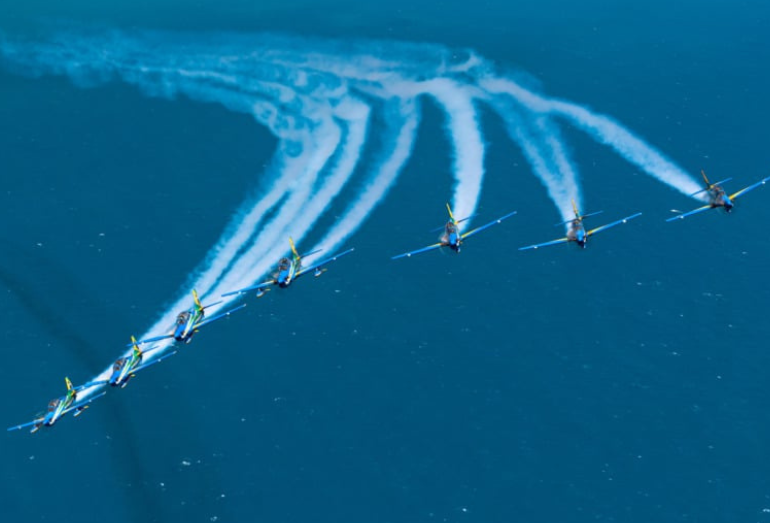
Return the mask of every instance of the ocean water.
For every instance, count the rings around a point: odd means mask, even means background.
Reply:
[[[394,185],[335,249],[357,248],[318,278],[305,277],[286,289],[244,298],[247,308],[202,330],[180,353],[137,376],[125,390],[111,391],[77,419],[67,416],[49,430],[8,432],[1,450],[0,519],[10,521],[510,522],[666,521],[738,522],[770,520],[767,340],[770,193],[767,186],[740,198],[732,215],[713,211],[667,224],[671,209],[690,209],[698,204],[568,122],[559,121],[560,137],[575,169],[582,211],[604,210],[592,226],[639,211],[643,217],[594,237],[584,251],[568,244],[520,253],[518,247],[558,237],[563,213],[496,111],[480,103],[476,120],[484,147],[484,179],[474,206],[456,180],[453,150],[476,143],[466,124],[449,135],[445,105],[424,95],[413,147]],[[378,73],[403,68],[415,78],[428,78],[442,53],[460,65],[471,49],[505,76],[541,95],[570,101],[614,119],[697,180],[701,168],[734,191],[770,174],[766,141],[770,6],[756,0],[633,4],[593,0],[573,5],[552,1],[519,7],[496,1],[423,3],[285,2],[255,8],[251,2],[62,3],[38,1],[0,6],[0,48],[31,49],[63,29],[67,36],[22,66],[15,60],[0,61],[0,162],[3,223],[0,281],[4,364],[0,369],[1,416],[8,427],[29,420],[64,389],[64,375],[80,384],[103,372],[124,350],[130,335],[144,336],[174,313],[214,258],[212,248],[240,219],[238,212],[268,193],[278,137],[253,117],[182,93],[171,98],[126,77],[51,73],[63,63],[100,59],[79,39],[123,30],[105,49],[152,29],[132,58],[175,69],[204,57],[242,56],[251,37],[285,52],[283,60],[303,60],[317,52],[338,66],[361,67],[349,45],[383,60],[366,64]],[[304,234],[302,252],[322,241],[361,193],[390,136],[377,94],[367,93],[373,112],[356,176]],[[447,202],[476,209],[476,226],[515,209],[517,216],[469,240],[460,255],[438,251],[392,262],[389,256],[433,242]],[[293,228],[289,224],[274,247],[253,257],[270,268]],[[460,86],[476,86],[475,76],[453,74]],[[282,199],[270,213],[279,217],[289,202]]]

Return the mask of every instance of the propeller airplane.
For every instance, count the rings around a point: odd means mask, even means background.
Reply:
[[[35,433],[43,426],[49,427],[54,425],[62,416],[74,410],[74,417],[78,416],[87,408],[91,402],[105,394],[104,391],[83,401],[78,401],[77,396],[80,391],[104,383],[102,382],[90,382],[74,388],[69,378],[65,378],[65,382],[67,387],[67,391],[65,395],[50,401],[48,405],[47,412],[39,415],[32,421],[8,428],[7,431],[12,431],[32,426],[31,433]]]
[[[734,206],[734,200],[746,193],[766,184],[770,180],[769,176],[728,196],[721,184],[733,179],[729,178],[715,183],[710,183],[703,169],[701,173],[706,184],[705,188],[692,194],[694,196],[702,192],[706,192],[710,203],[705,205],[684,213],[674,210],[679,214],[666,220],[668,222],[678,220],[715,208],[723,208],[727,213],[731,212]]]
[[[222,302],[220,301],[208,304],[204,306],[199,299],[197,292],[193,289],[194,306],[187,310],[179,313],[174,326],[169,333],[139,341],[128,345],[145,344],[171,338],[179,342],[190,343],[194,334],[198,332],[201,327],[227,316],[247,305],[244,304],[204,320],[206,309]]]
[[[464,240],[492,226],[500,223],[504,220],[516,214],[516,210],[484,225],[463,233],[460,232],[459,224],[471,218],[472,216],[467,217],[460,220],[455,219],[450,205],[447,202],[446,207],[450,218],[443,227],[444,231],[439,239],[439,242],[419,249],[394,256],[390,259],[397,259],[411,256],[443,247],[448,247],[452,250],[458,253]]]
[[[322,267],[354,251],[354,247],[329,258],[323,260],[308,267],[302,267],[302,259],[312,254],[319,252],[318,250],[302,255],[299,254],[291,237],[290,236],[289,241],[292,253],[292,257],[282,257],[279,261],[276,271],[271,279],[255,285],[222,294],[222,297],[245,293],[253,290],[257,290],[257,297],[262,297],[269,290],[271,285],[276,285],[281,288],[286,288],[296,279],[309,272],[314,271],[314,276],[319,277],[326,269]]]
[[[133,347],[132,353],[128,356],[119,358],[113,365],[111,377],[106,381],[110,386],[122,388],[126,386],[129,380],[135,376],[137,372],[162,361],[167,358],[177,353],[177,351],[170,352],[148,362],[144,362],[144,356],[161,347],[154,346],[144,350],[140,349],[139,344],[133,335],[131,338]]]
[[[604,211],[599,211],[583,215],[581,215],[574,200],[572,202],[575,218],[554,225],[557,226],[569,224],[569,229],[565,237],[542,243],[519,248],[521,250],[537,249],[541,247],[563,243],[574,242],[582,248],[585,248],[588,238],[593,235],[618,225],[627,223],[628,221],[641,215],[643,213],[636,213],[621,219],[590,230],[586,231],[583,222],[586,217],[597,215]]]

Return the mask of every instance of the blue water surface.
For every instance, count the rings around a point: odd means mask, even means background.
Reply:
[[[414,153],[395,187],[349,242],[357,250],[322,276],[247,302],[247,309],[207,329],[176,356],[141,375],[124,390],[110,392],[83,415],[31,436],[24,431],[8,433],[0,451],[0,517],[1,521],[316,522],[762,522],[770,520],[768,386],[770,191],[765,187],[744,197],[730,216],[715,211],[667,225],[670,208],[688,209],[694,204],[575,130],[564,130],[581,175],[585,208],[614,218],[643,210],[643,218],[595,238],[584,252],[570,245],[519,253],[517,247],[554,238],[559,215],[495,115],[481,113],[488,155],[478,223],[515,209],[518,216],[468,242],[461,255],[434,252],[393,262],[388,257],[433,240],[430,229],[445,221],[443,205],[451,196],[450,154],[439,109],[427,102]],[[151,98],[123,83],[83,90],[60,76],[33,78],[0,68],[0,213],[0,307],[3,311],[0,419],[8,426],[24,422],[64,390],[64,375],[82,383],[111,364],[132,334],[141,335],[174,298],[224,230],[233,212],[256,187],[277,141],[248,117],[194,101]],[[53,2],[33,0],[0,5],[0,32],[18,34],[40,31],[40,21],[206,33],[213,31],[280,32],[340,39],[380,38],[470,48],[551,95],[571,99],[617,119],[691,173],[705,170],[737,189],[770,174],[765,122],[770,114],[770,5],[759,1],[539,2],[520,7],[509,2],[274,2]]]

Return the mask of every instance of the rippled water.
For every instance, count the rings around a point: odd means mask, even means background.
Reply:
[[[83,415],[36,434],[8,433],[3,448],[1,511],[4,520],[239,521],[252,517],[264,521],[765,521],[770,503],[766,486],[766,307],[770,293],[764,278],[770,246],[763,227],[770,217],[767,187],[745,196],[730,216],[715,212],[666,225],[670,208],[689,209],[695,202],[652,178],[573,127],[564,126],[563,139],[578,170],[584,211],[604,210],[607,219],[641,210],[641,219],[596,237],[584,252],[571,245],[524,253],[517,247],[557,236],[561,215],[498,115],[488,108],[478,113],[487,155],[476,224],[516,208],[518,216],[470,240],[460,256],[435,252],[391,263],[389,256],[435,240],[430,230],[445,221],[444,202],[453,198],[452,149],[441,103],[424,101],[413,151],[388,195],[346,242],[357,250],[324,274],[255,300],[237,315],[206,328],[179,354],[140,375],[125,390],[111,391]],[[0,376],[6,426],[24,422],[63,390],[65,375],[80,383],[101,372],[121,353],[130,335],[145,333],[180,297],[239,207],[258,192],[279,141],[252,118],[182,96],[173,101],[146,96],[129,84],[114,81],[85,90],[58,76],[30,77],[0,70],[0,163],[4,226],[1,274],[5,357]],[[291,5],[252,11],[246,3],[97,6],[82,2],[63,8],[32,1],[22,9],[0,9],[0,31],[28,35],[29,19],[43,17],[131,30],[135,27],[198,33],[281,31],[328,40],[369,38],[432,43],[447,49],[472,48],[503,73],[549,96],[573,101],[617,120],[694,176],[702,168],[735,190],[768,174],[762,122],[767,111],[768,9],[758,2],[617,7],[596,2],[568,7],[546,3],[527,10],[499,4],[386,5],[364,8],[353,3]],[[341,205],[319,221],[307,241],[320,241],[346,207]],[[359,192],[355,184],[339,196],[344,203]],[[382,133],[367,137],[375,147]]]

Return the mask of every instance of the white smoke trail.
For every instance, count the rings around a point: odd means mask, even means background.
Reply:
[[[226,275],[214,290],[217,294],[249,286],[277,263],[278,259],[288,248],[287,236],[291,235],[299,243],[318,218],[323,214],[334,198],[351,176],[359,159],[366,136],[370,109],[362,103],[351,98],[341,108],[340,117],[344,111],[348,123],[345,143],[339,147],[337,162],[332,171],[312,193],[302,193],[295,199],[291,199],[282,206],[280,214],[261,232],[255,244],[242,255],[239,261]]]
[[[549,196],[565,221],[574,217],[571,203],[574,198],[579,205],[580,199],[579,190],[573,168],[558,138],[553,131],[547,132],[543,123],[538,123],[539,117],[531,117],[523,115],[519,109],[513,107],[509,101],[496,96],[487,98],[487,101],[502,118],[510,138],[519,145],[535,174],[545,186]]]
[[[475,212],[481,192],[484,172],[484,156],[485,146],[473,101],[473,90],[464,87],[449,79],[439,78],[424,83],[421,88],[438,101],[444,109],[448,118],[446,129],[454,151],[453,166],[456,182],[453,200],[454,215],[459,219],[469,219],[466,228],[470,225],[471,217]]]
[[[701,189],[697,181],[653,148],[609,117],[598,115],[579,105],[559,100],[548,99],[530,92],[509,79],[492,77],[479,78],[479,85],[489,93],[498,94],[507,93],[534,113],[555,114],[566,118],[579,128],[586,131],[596,140],[613,148],[628,161],[637,165],[650,175],[689,196]]]
[[[452,201],[458,219],[475,214],[483,188],[485,148],[476,102],[486,102],[502,117],[509,135],[519,146],[565,221],[572,217],[572,200],[582,205],[577,173],[555,119],[565,119],[661,181],[689,195],[701,187],[676,165],[615,121],[576,104],[540,96],[499,74],[481,57],[469,51],[456,51],[437,45],[392,42],[325,40],[278,35],[219,34],[206,36],[154,32],[87,31],[77,30],[39,42],[19,42],[0,36],[0,59],[6,65],[34,75],[61,74],[85,88],[119,80],[135,86],[147,95],[172,99],[182,95],[199,102],[216,103],[231,111],[250,115],[276,137],[278,145],[270,167],[261,176],[260,188],[234,214],[221,238],[189,277],[181,294],[160,316],[144,337],[165,333],[178,313],[191,307],[189,288],[197,288],[205,303],[217,299],[220,293],[250,285],[262,278],[288,250],[287,235],[299,241],[310,234],[333,205],[344,205],[343,216],[325,231],[319,231],[319,246],[329,255],[352,235],[387,194],[412,153],[420,118],[420,97],[434,98],[446,116],[445,129],[452,149],[455,184]],[[372,155],[371,165],[360,165],[372,134],[381,137],[382,146]],[[346,186],[357,189],[350,202],[337,201]],[[373,114],[381,110],[383,125],[373,129]],[[212,315],[238,298],[231,298],[206,312]],[[366,180],[356,187],[354,179],[360,171]],[[110,376],[107,368],[99,378]]]
[[[542,116],[534,118],[533,126],[541,143],[561,177],[560,191],[565,195],[558,204],[562,217],[566,220],[574,217],[571,205],[568,210],[565,200],[569,197],[570,202],[574,202],[578,209],[582,208],[581,193],[577,178],[577,168],[570,158],[558,127],[548,117]]]
[[[456,181],[452,205],[455,216],[459,219],[469,218],[466,227],[470,224],[478,203],[483,181],[485,144],[483,140],[474,101],[479,92],[475,87],[460,84],[450,78],[437,78],[420,82],[409,81],[400,77],[393,77],[389,83],[382,87],[369,90],[381,97],[395,96],[403,99],[429,96],[439,103],[446,116],[446,133],[453,150],[453,162],[452,171]]]
[[[392,186],[409,157],[413,147],[420,118],[419,107],[413,99],[397,99],[386,104],[385,112],[386,124],[386,136],[396,135],[391,144],[387,146],[381,157],[375,164],[374,175],[342,217],[313,249],[324,248],[333,251],[362,225],[364,220],[384,197]]]

